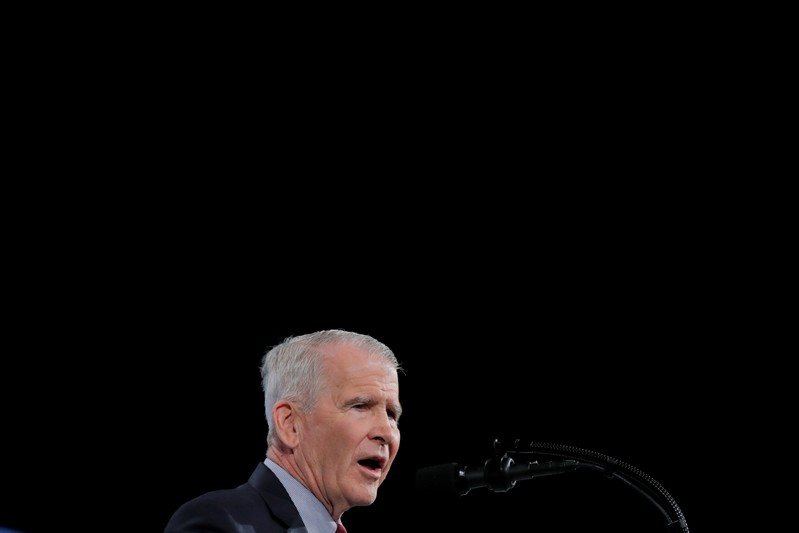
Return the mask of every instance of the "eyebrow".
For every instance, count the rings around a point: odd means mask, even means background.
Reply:
[[[365,404],[371,406],[376,405],[378,402],[374,398],[367,396],[356,396],[349,400],[344,403],[344,407],[350,407],[359,404]],[[393,411],[395,416],[398,421],[402,413],[402,408],[400,404],[389,401],[387,407],[389,409]]]

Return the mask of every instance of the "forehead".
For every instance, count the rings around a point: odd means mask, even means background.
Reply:
[[[402,410],[399,398],[399,390],[398,371],[392,364],[379,355],[371,354],[355,346],[338,346],[333,350],[328,350],[326,361],[328,372],[327,389],[331,395],[329,399],[335,404],[359,403],[384,404],[394,411],[398,419]]]

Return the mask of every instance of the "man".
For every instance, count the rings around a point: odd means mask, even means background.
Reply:
[[[215,532],[256,533],[288,532],[329,533],[345,531],[341,523],[342,515],[352,507],[371,505],[397,454],[400,442],[398,423],[401,412],[398,377],[401,366],[391,349],[370,336],[342,330],[325,330],[289,338],[265,353],[261,370],[268,427],[266,460],[257,465],[248,482],[235,488],[209,492],[185,503],[173,515],[166,526],[165,533]]]

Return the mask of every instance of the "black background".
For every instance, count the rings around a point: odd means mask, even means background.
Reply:
[[[483,25],[462,24],[464,38],[408,56],[404,35],[389,58],[380,46],[371,62],[353,42],[354,60],[345,65],[338,49],[315,46],[297,62],[282,41],[266,56],[260,31],[238,31],[227,50],[214,25],[166,22],[164,33],[179,46],[164,46],[146,31],[151,53],[139,58],[141,39],[126,39],[131,54],[86,63],[88,85],[67,47],[63,77],[35,84],[42,90],[58,87],[63,97],[37,92],[23,113],[39,111],[16,136],[24,148],[22,169],[6,182],[3,199],[2,357],[0,361],[0,524],[33,533],[69,530],[159,532],[178,505],[202,492],[242,484],[264,455],[266,433],[258,368],[264,350],[288,336],[335,326],[371,334],[392,347],[408,372],[401,379],[403,446],[374,506],[348,511],[349,532],[483,530],[661,532],[663,521],[651,504],[620,483],[585,472],[521,482],[507,494],[478,490],[451,502],[419,498],[413,487],[417,468],[451,461],[480,465],[491,455],[494,438],[560,443],[609,455],[645,471],[670,491],[694,532],[711,531],[725,512],[708,510],[715,493],[741,487],[718,479],[719,453],[741,457],[739,436],[759,439],[753,388],[773,392],[774,375],[789,374],[766,342],[788,326],[767,295],[790,307],[779,272],[789,248],[778,230],[789,225],[776,193],[728,176],[759,176],[768,157],[749,146],[750,130],[740,112],[738,53],[706,30],[714,19],[682,13],[633,16],[613,13],[620,31],[584,13],[585,35],[572,16],[516,31],[497,21],[501,39],[485,38]],[[174,26],[195,28],[201,35],[182,38]],[[767,394],[769,414],[782,401]]]
[[[59,283],[19,312],[10,375],[25,378],[9,387],[10,429],[5,438],[2,524],[29,533],[52,531],[70,523],[85,531],[161,531],[172,512],[183,502],[205,491],[242,484],[265,454],[265,426],[258,368],[264,351],[285,337],[325,328],[343,328],[371,334],[392,347],[406,370],[401,376],[402,448],[374,506],[350,510],[344,517],[351,532],[411,530],[501,531],[505,530],[653,532],[665,531],[665,520],[651,503],[627,486],[590,471],[524,481],[505,494],[477,488],[461,498],[434,500],[415,492],[415,472],[423,466],[455,462],[477,467],[492,455],[493,440],[560,443],[614,457],[644,471],[663,486],[680,506],[692,531],[708,530],[702,499],[716,488],[701,464],[715,452],[718,430],[713,398],[706,393],[711,372],[706,360],[720,337],[736,335],[730,327],[711,319],[710,292],[697,289],[697,269],[663,275],[663,262],[654,269],[576,263],[542,266],[519,261],[512,269],[459,272],[455,269],[464,256],[440,270],[432,268],[414,285],[401,272],[386,270],[384,279],[367,281],[366,272],[384,271],[374,258],[359,257],[352,263],[363,279],[274,274],[256,282],[229,269],[216,279],[208,267],[193,271],[190,264],[144,276],[109,279],[107,294],[97,290],[75,307],[87,284],[65,290]],[[319,263],[342,260],[331,255]]]

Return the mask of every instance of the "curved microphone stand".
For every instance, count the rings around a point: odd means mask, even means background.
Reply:
[[[618,479],[641,494],[658,508],[666,520],[666,527],[674,531],[689,533],[688,525],[682,512],[676,502],[661,484],[639,469],[617,459],[592,451],[559,444],[531,442],[525,450],[519,450],[519,439],[515,441],[512,449],[503,448],[499,440],[494,439],[494,449],[496,453],[496,460],[489,459],[486,465],[486,477],[491,469],[506,469],[514,462],[507,457],[516,454],[534,454],[555,457],[562,457],[576,462],[573,468],[588,468],[600,471],[608,477]]]

